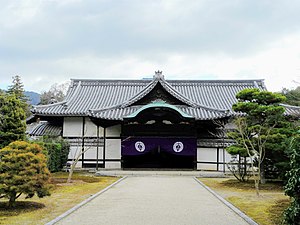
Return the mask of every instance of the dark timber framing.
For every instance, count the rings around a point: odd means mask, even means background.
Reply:
[[[82,167],[85,167],[84,156],[85,146],[84,142],[85,144],[85,117],[82,117]]]

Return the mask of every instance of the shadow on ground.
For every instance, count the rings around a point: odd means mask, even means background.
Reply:
[[[8,202],[7,201],[3,202],[0,202],[0,216],[9,216],[18,215],[25,212],[29,212],[41,209],[45,207],[45,205],[44,204],[30,201],[16,201],[16,205],[13,207],[9,208],[8,206]]]

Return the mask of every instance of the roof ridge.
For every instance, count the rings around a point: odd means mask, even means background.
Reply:
[[[248,82],[259,81],[261,82],[265,80],[266,79],[205,79],[197,80],[189,79],[191,80],[181,79],[165,79],[163,80],[170,81],[191,82],[232,82],[236,83],[241,82]],[[139,82],[148,82],[152,79],[151,78],[147,79],[87,79],[71,78],[71,81],[77,82],[82,81],[89,81],[93,82],[97,81],[102,82],[115,82],[119,81],[126,82],[130,82],[134,81]]]
[[[281,103],[278,105],[290,108],[299,109],[300,111],[300,106],[296,106],[282,103]]]
[[[203,105],[195,102],[189,99],[183,95],[175,89],[164,79],[160,79],[159,81],[161,84],[165,89],[165,90],[179,100],[193,107],[198,108],[203,108],[208,110],[225,112],[230,111],[227,109],[220,109]],[[179,97],[173,95],[171,92],[173,92],[177,94],[180,98],[177,98]]]
[[[33,109],[33,110],[41,108],[49,107],[59,105],[64,104],[68,101],[63,101],[55,103],[51,104],[41,105],[36,105]]]
[[[111,82],[115,82],[113,83],[120,82],[126,82],[124,83],[136,82],[149,83],[150,80],[148,79],[125,79],[127,80],[119,79],[71,79],[71,81],[76,83],[79,82],[108,82],[106,83]]]
[[[128,106],[129,106],[135,102],[139,100],[145,96],[151,91],[152,91],[154,87],[155,87],[158,82],[158,79],[156,78],[154,79],[143,89],[141,91],[135,95],[130,99],[121,104],[120,104],[122,108],[124,108]]]
[[[60,105],[67,105],[67,103],[71,101],[77,93],[79,89],[79,87],[81,84],[81,82],[79,82],[73,94],[70,99],[55,103],[51,104],[42,105],[38,105],[34,107],[33,111],[35,111],[35,109],[39,109],[42,108],[55,106]]]

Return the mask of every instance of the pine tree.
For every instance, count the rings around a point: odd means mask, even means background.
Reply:
[[[9,86],[7,93],[12,94],[13,94],[17,97],[16,98],[20,100],[22,104],[22,106],[26,114],[26,117],[28,117],[32,114],[30,110],[31,107],[28,102],[29,102],[29,100],[25,94],[24,86],[19,75],[17,75],[12,77],[12,84],[13,85]]]
[[[36,193],[38,197],[42,197],[50,195],[49,190],[49,185],[50,173],[47,168],[46,162],[47,160],[44,154],[42,149],[39,145],[35,144],[28,143],[24,141],[16,141],[11,143],[0,151],[0,198],[5,198],[9,199],[9,207],[14,206],[16,200],[21,194],[25,194],[27,198],[32,198]]]
[[[299,225],[300,223],[300,136],[299,134],[296,136],[291,138],[290,146],[289,146],[291,150],[290,160],[291,168],[286,174],[286,175],[288,179],[286,184],[284,188],[285,190],[285,194],[289,196],[290,196],[291,200],[290,206],[285,210],[284,215],[284,220],[285,224],[294,225]]]
[[[286,99],[285,103],[288,104],[296,106],[300,106],[300,86],[297,87],[297,88],[290,90],[285,88],[282,90],[282,94],[286,97]]]
[[[233,110],[238,113],[243,113],[243,116],[238,117],[235,119],[236,131],[229,133],[229,136],[235,140],[236,144],[228,148],[229,153],[233,152],[236,154],[243,154],[247,153],[251,160],[253,168],[254,163],[252,158],[255,157],[258,169],[257,176],[254,177],[257,194],[259,196],[259,183],[265,183],[264,168],[265,164],[264,160],[266,155],[270,155],[269,152],[277,149],[282,151],[281,141],[283,143],[289,130],[288,125],[289,123],[285,121],[284,114],[284,108],[278,104],[285,100],[285,97],[279,94],[266,91],[261,91],[258,89],[245,89],[237,94],[238,103],[233,105]]]
[[[1,95],[0,93],[0,148],[4,147],[13,141],[19,140],[23,140],[25,137],[26,127],[25,118],[26,118],[22,103],[19,99],[18,100],[14,94],[6,94],[2,93]]]

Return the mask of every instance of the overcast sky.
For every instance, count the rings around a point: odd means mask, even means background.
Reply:
[[[162,70],[167,79],[264,79],[268,90],[279,91],[284,87],[292,88],[298,85],[294,81],[300,82],[300,0],[284,0],[168,0],[160,1],[148,0],[93,0],[0,0],[0,88],[6,88],[11,82],[11,77],[17,74],[21,76],[25,89],[39,92],[48,90],[52,84],[65,82],[73,78],[116,79],[139,79],[152,76],[156,70]]]

